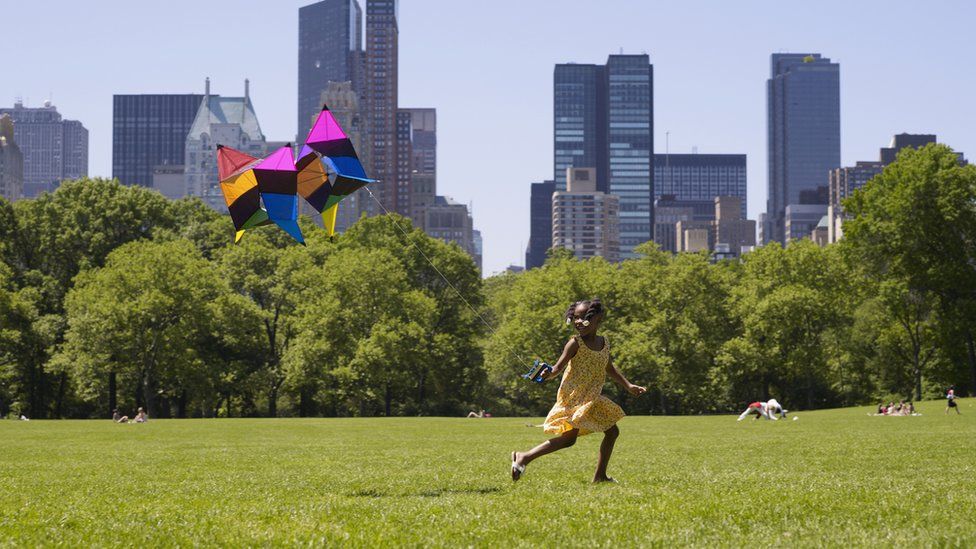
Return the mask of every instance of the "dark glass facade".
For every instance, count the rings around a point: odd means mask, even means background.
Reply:
[[[653,212],[654,186],[653,157],[653,68],[646,54],[634,55],[610,55],[605,65],[556,64],[554,75],[554,178],[556,190],[565,190],[566,167],[596,168],[597,190],[619,196],[621,259],[633,257],[633,247],[653,239]]]
[[[827,189],[829,171],[840,167],[840,120],[839,65],[818,54],[798,53],[771,55],[771,75],[767,83],[768,157],[768,188],[766,226],[764,232],[764,243],[774,241],[786,244],[786,207],[791,204],[801,204],[801,192],[807,202],[810,196],[827,195],[817,188]]]
[[[362,9],[356,0],[324,0],[299,9],[298,98],[297,141],[303,142],[314,117],[321,108],[321,95],[331,81],[339,82],[352,81],[354,91],[362,92]]]
[[[654,164],[656,198],[671,196],[678,200],[699,200],[711,202],[718,196],[729,196],[738,197],[741,201],[741,218],[745,219],[747,208],[747,169],[746,154],[656,154]]]
[[[530,193],[530,233],[528,246],[526,252],[525,264],[526,270],[544,265],[547,250],[552,246],[552,196],[556,189],[555,181],[545,181],[540,183],[532,183]]]
[[[390,211],[401,211],[398,204],[400,178],[398,177],[397,132],[398,92],[398,45],[397,0],[367,0],[366,7],[366,109],[369,117],[368,130],[371,149],[369,175],[379,182],[371,186],[379,201]],[[368,210],[370,214],[382,212],[375,209]],[[369,203],[368,207],[373,208],[375,204]],[[409,190],[402,196],[409,196]]]
[[[620,243],[621,259],[637,257],[632,251],[636,246],[653,239],[653,201],[655,192],[653,166],[653,68],[647,55],[610,55],[606,67],[608,86],[607,100],[608,106],[608,174],[609,192],[620,197]]]
[[[187,136],[204,96],[196,94],[177,95],[113,95],[113,177],[126,185],[152,186],[154,167],[162,165],[183,165]]]
[[[566,170],[570,167],[591,167],[597,170],[598,190],[606,192],[607,175],[606,74],[604,66],[588,64],[560,64],[555,66],[554,76],[554,179],[557,190],[566,191]]]

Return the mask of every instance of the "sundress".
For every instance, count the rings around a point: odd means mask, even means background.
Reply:
[[[577,353],[571,360],[564,373],[557,394],[557,401],[549,413],[543,425],[545,433],[560,434],[575,428],[579,430],[579,435],[605,431],[626,415],[620,407],[601,393],[606,379],[606,372],[610,354],[609,342],[604,336],[604,347],[599,351],[592,351],[579,336],[575,336],[579,347]]]

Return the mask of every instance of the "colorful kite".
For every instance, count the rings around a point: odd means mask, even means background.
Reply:
[[[296,164],[289,144],[261,160],[231,148],[218,145],[218,169],[221,188],[236,229],[235,242],[239,241],[245,231],[258,226],[275,223],[299,242],[304,244],[303,236],[297,224],[298,193],[323,216],[324,225],[330,236],[334,231],[338,202],[373,180],[368,178],[350,140],[327,107],[323,105],[323,109],[313,125]]]
[[[350,140],[326,105],[323,108],[312,127],[298,158],[297,167],[299,171],[299,192],[315,209],[327,217],[326,211],[334,208],[344,198],[374,180],[368,178]],[[327,166],[332,172],[330,176],[325,169]],[[332,218],[336,214],[333,209]]]
[[[303,236],[297,223],[297,172],[289,144],[260,160],[230,148],[218,145],[218,173],[222,191],[236,229],[235,242],[239,241],[246,230],[271,223],[278,225],[297,241],[304,244]]]

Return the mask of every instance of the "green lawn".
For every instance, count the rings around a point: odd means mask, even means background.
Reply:
[[[867,408],[798,413],[799,421],[735,421],[735,417],[625,417],[610,471],[619,485],[589,485],[601,435],[584,436],[576,446],[534,462],[517,485],[509,480],[509,453],[544,440],[540,429],[526,428],[527,419],[400,418],[396,419],[160,420],[143,425],[119,425],[106,421],[0,421],[0,545],[320,545],[557,546],[716,545],[859,546],[968,546],[976,541],[976,400],[961,400],[962,417],[943,415],[944,402],[921,403],[922,417],[867,417]]]

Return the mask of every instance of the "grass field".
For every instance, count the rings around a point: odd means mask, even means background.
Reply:
[[[540,429],[526,428],[527,419],[494,418],[489,420],[432,418],[370,419],[195,420],[153,421],[144,425],[119,425],[106,421],[0,421],[0,545],[312,545],[559,546],[785,545],[790,546],[970,546],[976,542],[976,401],[961,400],[962,417],[943,415],[943,402],[921,403],[922,417],[867,417],[868,408],[799,413],[799,421],[735,421],[734,417],[625,417],[610,471],[619,485],[589,485],[601,435],[585,436],[573,447],[534,462],[517,485],[508,476],[509,453],[544,440]]]

